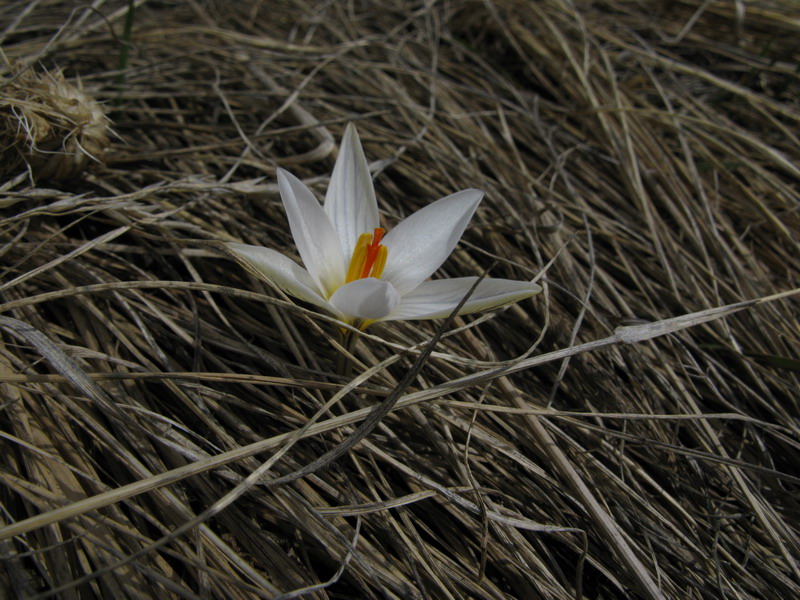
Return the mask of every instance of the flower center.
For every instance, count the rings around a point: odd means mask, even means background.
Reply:
[[[385,233],[383,228],[374,228],[374,233],[364,233],[359,236],[348,269],[346,277],[346,283],[369,277],[380,278],[386,263],[388,252],[388,248],[380,243]]]

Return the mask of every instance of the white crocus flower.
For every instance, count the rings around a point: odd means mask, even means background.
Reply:
[[[312,304],[361,329],[374,322],[401,319],[430,319],[448,316],[470,289],[476,278],[468,277],[427,281],[453,250],[483,196],[480,190],[468,189],[443,198],[419,210],[387,233],[379,225],[379,216],[371,175],[355,128],[351,123],[346,130],[323,206],[301,181],[280,168],[277,174],[280,192],[293,236],[305,269],[289,258],[271,249],[237,243],[226,243],[234,258],[249,270],[271,282],[290,295]],[[541,287],[533,282],[501,279],[483,279],[459,312],[463,314],[494,308],[521,300],[541,291]]]

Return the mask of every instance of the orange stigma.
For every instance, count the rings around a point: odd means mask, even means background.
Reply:
[[[380,243],[385,233],[383,228],[374,228],[374,233],[364,233],[359,236],[349,265],[346,277],[346,284],[358,279],[370,277],[380,278],[385,266],[388,253],[388,248]]]

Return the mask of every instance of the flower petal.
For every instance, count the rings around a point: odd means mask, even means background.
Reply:
[[[271,282],[289,295],[310,303],[338,315],[337,311],[324,299],[318,290],[317,285],[308,272],[288,257],[268,248],[237,243],[227,243],[226,245],[238,262],[254,275],[259,276]]]
[[[324,209],[339,237],[343,253],[347,260],[352,255],[358,236],[363,233],[370,232],[379,225],[378,209],[373,184],[367,162],[355,127],[351,122],[347,127],[341,143],[340,150],[330,181],[325,200]]]
[[[283,169],[278,169],[277,176],[281,195],[293,237],[306,269],[325,297],[329,297],[345,280],[345,264],[339,239],[334,228],[322,207],[311,191],[297,178]]]
[[[388,249],[388,259],[382,278],[392,283],[401,295],[405,296],[431,275],[444,261],[452,251],[462,234],[483,196],[483,192],[475,189],[468,189],[443,198],[419,210],[400,223],[385,236],[382,242]]]
[[[382,319],[392,311],[400,301],[400,295],[390,283],[371,277],[363,279],[356,280],[339,288],[330,299],[330,303],[340,312],[347,316],[362,320],[377,320]]]
[[[399,304],[384,320],[443,318],[449,316],[474,283],[477,277],[460,278],[435,280],[423,282],[414,291],[403,297]],[[503,279],[485,279],[478,284],[476,289],[459,312],[461,315],[495,308],[527,298],[542,291],[541,286],[532,282]]]

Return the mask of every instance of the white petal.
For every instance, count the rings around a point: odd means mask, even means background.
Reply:
[[[289,258],[271,249],[238,243],[227,243],[226,245],[233,253],[238,262],[254,275],[259,276],[271,282],[290,295],[313,304],[335,314],[338,312],[321,296],[316,284],[307,271]]]
[[[431,275],[451,253],[462,234],[483,196],[483,192],[479,190],[469,189],[445,197],[425,207],[413,214],[388,232],[382,243],[388,248],[388,259],[382,278],[392,283],[401,295],[405,296]]]
[[[339,288],[330,299],[330,303],[340,312],[347,316],[363,320],[375,320],[382,319],[392,311],[400,300],[400,296],[393,286],[385,281],[370,277],[353,281]]]
[[[351,122],[347,127],[341,143],[340,150],[327,191],[324,208],[339,237],[344,256],[348,261],[351,256],[358,236],[379,226],[378,208],[373,185],[367,162],[355,127]]]
[[[345,280],[345,266],[339,239],[334,228],[322,207],[312,193],[299,179],[282,169],[278,169],[278,182],[281,195],[295,243],[305,266],[325,297],[329,297]]]
[[[397,306],[384,320],[413,319],[426,319],[443,318],[449,316],[474,283],[475,277],[433,280],[424,282],[408,295],[404,296]],[[484,279],[477,287],[458,314],[465,314],[495,308],[521,300],[541,292],[542,288],[533,282],[502,279]]]

